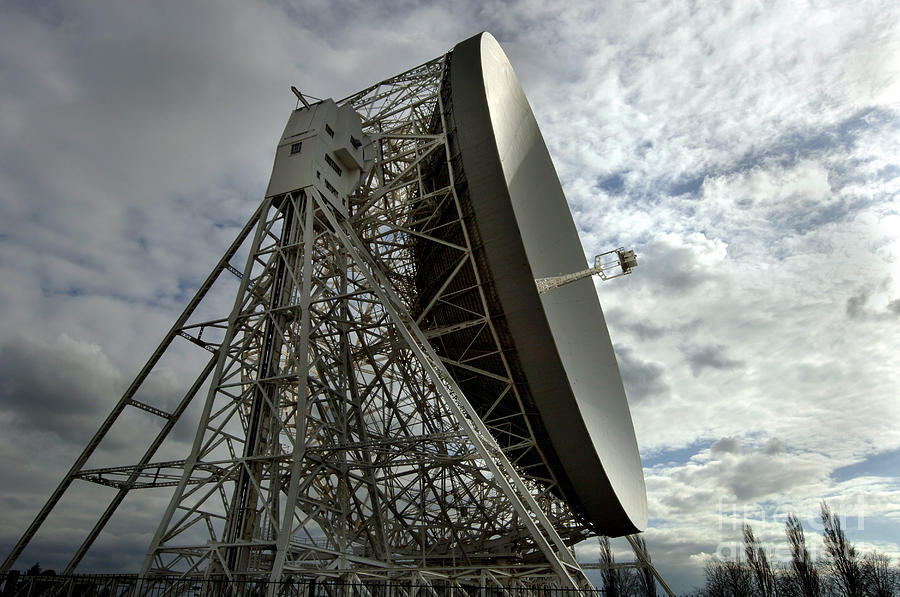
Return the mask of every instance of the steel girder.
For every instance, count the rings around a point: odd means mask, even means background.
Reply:
[[[510,586],[588,586],[568,546],[590,534],[554,492],[552,473],[522,466],[540,452],[492,322],[491,304],[478,275],[471,238],[456,188],[458,161],[451,150],[440,90],[446,62],[442,57],[341,100],[362,114],[372,157],[350,202],[352,215],[344,220],[317,197],[299,192],[264,200],[3,564],[7,571],[75,479],[102,483],[118,490],[65,571],[72,572],[131,488],[177,486],[149,550],[141,575],[157,573],[244,575],[248,574],[396,578],[442,578]],[[173,413],[135,400],[135,393],[171,344],[179,336],[213,355]],[[136,464],[86,469],[85,464],[127,406],[166,423]],[[197,392],[209,386],[192,452],[185,461],[150,462]],[[225,269],[241,279],[232,315],[208,321],[190,321],[195,309]],[[423,305],[419,289],[423,274],[416,266],[415,254],[435,245],[455,256]],[[487,408],[475,409],[458,385],[462,376],[490,379],[496,394]],[[464,331],[479,338],[470,351],[449,357],[436,351],[443,338]],[[464,323],[442,328],[431,315],[437,309],[463,309],[472,316]],[[229,262],[253,232],[249,256],[243,272]],[[486,356],[504,363],[500,369],[480,366]],[[207,328],[218,331],[217,341],[200,339]]]

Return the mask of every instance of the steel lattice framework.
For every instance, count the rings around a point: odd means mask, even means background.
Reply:
[[[94,436],[2,566],[7,571],[75,480],[92,481],[118,490],[65,569],[72,573],[130,490],[174,485],[175,492],[149,547],[141,575],[264,575],[274,580],[293,575],[490,583],[502,586],[589,586],[570,547],[591,533],[561,498],[528,419],[524,400],[505,355],[503,331],[496,326],[489,289],[479,277],[477,232],[461,198],[466,181],[454,151],[451,112],[441,86],[448,69],[449,54],[341,100],[359,113],[374,156],[349,201],[349,217],[342,216],[316,193],[294,192],[264,200]],[[174,409],[166,411],[136,399],[140,388],[166,351],[181,338],[212,353],[206,365]],[[84,466],[122,413],[135,410],[164,422],[136,464],[98,469]],[[186,460],[153,462],[156,453],[191,402],[205,390],[206,398],[191,453]],[[227,269],[241,280],[234,306],[228,317],[194,322],[193,315],[211,287]],[[476,380],[481,392],[478,411],[465,394]],[[230,262],[249,243],[249,255],[243,271]],[[419,271],[420,255],[433,255],[434,269]]]

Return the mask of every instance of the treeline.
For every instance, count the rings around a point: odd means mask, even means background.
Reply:
[[[821,506],[820,517],[823,527],[824,553],[819,559],[811,556],[800,520],[792,514],[786,519],[785,532],[791,561],[783,563],[772,562],[749,526],[745,524],[743,528],[744,557],[738,552],[733,560],[716,559],[708,561],[705,567],[705,585],[701,592],[704,597],[894,597],[900,589],[900,569],[891,566],[890,558],[886,554],[875,551],[862,555],[847,538],[838,516],[823,502]]]

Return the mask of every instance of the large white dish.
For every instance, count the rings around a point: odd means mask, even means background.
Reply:
[[[640,458],[626,397],[604,317],[591,279],[585,279],[538,295],[533,279],[581,270],[587,267],[582,246],[557,175],[531,109],[510,62],[495,39],[486,32],[458,44],[452,51],[449,82],[452,101],[453,143],[459,151],[484,258],[483,267],[499,303],[499,311],[512,342],[534,414],[530,418],[543,440],[542,457],[557,479],[563,495],[597,532],[616,537],[644,530],[647,522],[646,494]]]

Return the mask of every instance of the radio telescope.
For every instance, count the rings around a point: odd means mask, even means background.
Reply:
[[[560,184],[537,124],[510,63],[494,38],[485,32],[458,44],[451,52],[337,101],[312,98],[293,88],[298,100],[277,146],[272,174],[264,199],[4,562],[7,572],[72,484],[95,483],[111,488],[106,505],[64,572],[73,572],[129,492],[168,486],[174,490],[147,551],[140,578],[292,578],[469,583],[507,587],[590,587],[571,547],[591,535],[623,536],[641,531],[647,523],[645,487],[633,426],[607,328],[590,275],[623,275],[636,265],[633,253],[617,250],[595,264],[589,269]],[[173,409],[137,398],[147,377],[177,342],[209,352],[205,366]],[[135,463],[88,468],[88,461],[124,412],[160,421],[162,427]],[[203,403],[191,450],[183,460],[156,461],[154,457],[193,400]],[[211,289],[233,273],[240,282],[231,311],[216,318],[199,317]],[[238,254],[248,254],[243,268],[232,262]]]

